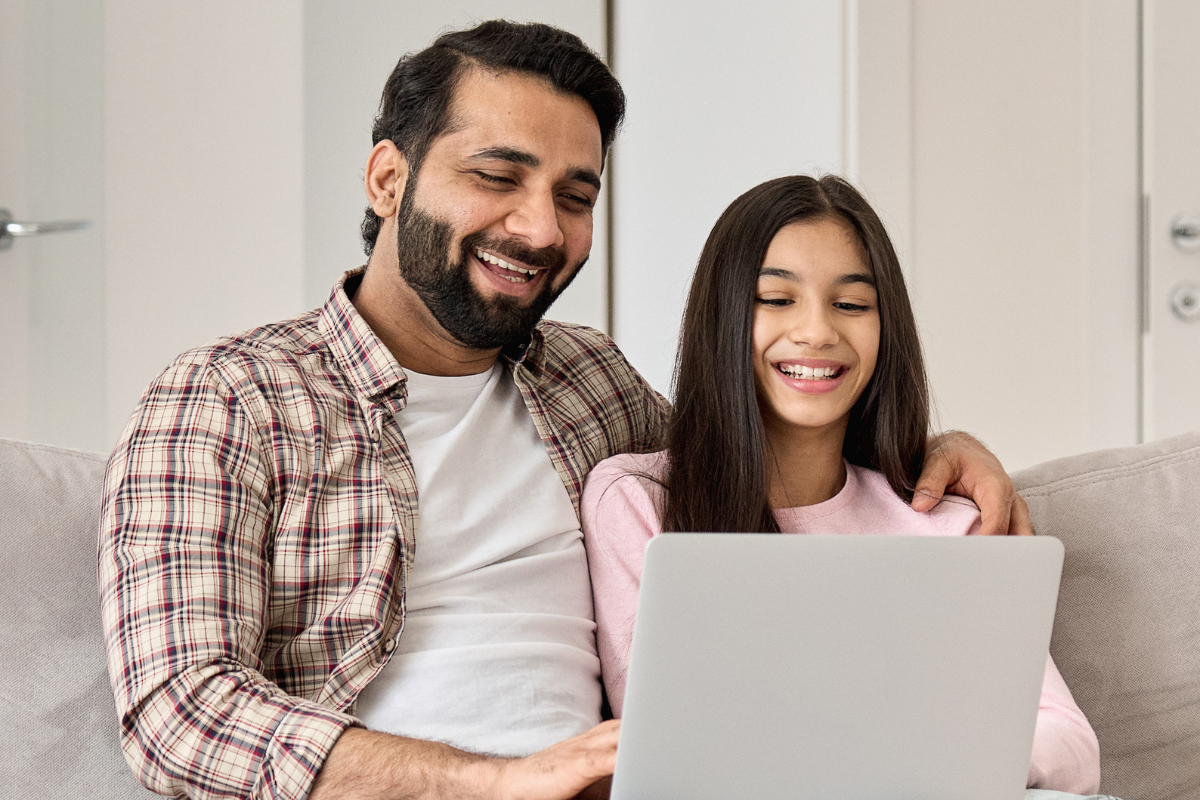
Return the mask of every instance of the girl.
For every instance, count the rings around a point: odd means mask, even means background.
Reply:
[[[768,181],[738,198],[719,219],[704,248],[689,294],[678,357],[674,411],[667,450],[649,455],[621,455],[602,462],[590,474],[583,497],[583,525],[593,585],[603,679],[614,715],[620,717],[645,543],[662,531],[833,533],[883,531],[913,535],[965,535],[979,530],[979,512],[969,501],[950,497],[925,514],[909,506],[924,457],[929,425],[928,392],[916,326],[896,255],[879,217],[849,184],[833,175],[817,179],[800,176]],[[1095,792],[1099,783],[1098,743],[1052,661],[1048,658],[1028,786],[1080,793]]]

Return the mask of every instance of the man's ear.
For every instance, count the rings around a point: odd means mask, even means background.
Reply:
[[[392,141],[384,139],[373,148],[367,161],[364,178],[365,191],[370,205],[376,215],[385,219],[395,215],[404,192],[408,175],[408,161]]]

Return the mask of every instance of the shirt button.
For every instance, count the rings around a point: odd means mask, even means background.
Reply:
[[[373,429],[371,432],[370,437],[373,442],[378,442],[380,438],[380,433],[378,429]]]
[[[385,641],[384,646],[384,650],[387,654],[393,652],[396,646],[395,639],[390,638]]]

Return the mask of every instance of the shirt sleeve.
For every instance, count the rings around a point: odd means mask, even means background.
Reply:
[[[597,631],[597,644],[603,682],[614,717],[621,717],[645,548],[649,540],[661,531],[653,483],[650,479],[626,471],[619,466],[628,457],[618,457],[601,463],[593,470],[586,483],[581,504],[581,518],[592,584]]]
[[[340,733],[356,721],[348,715],[286,693],[262,675],[261,649],[264,641],[271,572],[269,552],[272,539],[274,471],[259,442],[259,429],[213,364],[177,362],[149,386],[113,454],[106,474],[99,546],[98,573],[109,670],[120,719],[123,752],[139,780],[154,792],[196,798],[241,797],[303,800]]]
[[[1035,732],[1032,758],[1027,787],[1049,789],[1083,795],[1090,795],[1099,791],[1100,777],[1099,748],[1097,737],[1083,713],[1076,704],[1070,691],[1052,659],[1048,655]]]

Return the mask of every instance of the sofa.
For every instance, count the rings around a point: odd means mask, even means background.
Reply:
[[[1066,556],[1051,652],[1098,735],[1101,747],[1102,792],[1131,800],[1180,800],[1200,798],[1200,433],[1157,442],[1060,459],[1017,473],[1013,479],[1030,505],[1036,530],[1064,541]],[[118,723],[110,691],[98,612],[95,572],[96,536],[104,456],[0,439],[0,631],[0,724],[7,745],[0,750],[0,797],[10,800],[151,798],[133,778],[118,748]]]

